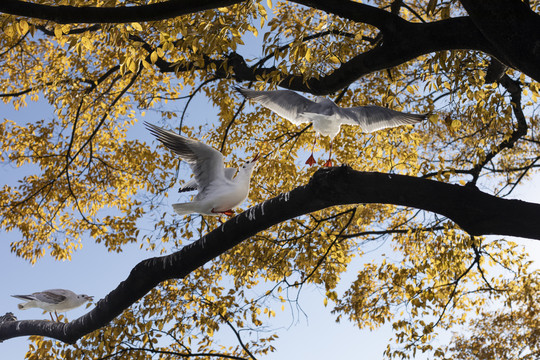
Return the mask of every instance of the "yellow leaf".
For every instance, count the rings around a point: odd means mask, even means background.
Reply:
[[[92,42],[88,38],[84,37],[82,37],[81,40],[82,43],[84,47],[85,47],[89,50],[92,50],[93,48]]]
[[[308,48],[304,57],[306,61],[310,61],[311,59],[311,50]]]
[[[270,8],[271,10],[272,6],[272,1],[271,0],[267,0],[267,4],[268,8]]]
[[[55,26],[54,33],[57,38],[61,38],[63,36],[63,32],[61,28],[62,27],[57,26],[56,28]]]
[[[143,29],[141,25],[137,22],[132,22],[131,25],[135,30],[139,31],[143,31]]]
[[[153,51],[150,56],[150,60],[153,65],[158,59],[158,55],[156,51]]]
[[[26,34],[24,33],[28,32],[29,27],[28,23],[24,20],[22,20],[19,22],[21,29],[21,34]]]
[[[332,56],[328,59],[332,62],[337,64],[341,63],[341,62],[337,56]]]

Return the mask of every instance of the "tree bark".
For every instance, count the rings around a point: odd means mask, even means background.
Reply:
[[[453,185],[409,176],[355,171],[346,166],[318,170],[307,184],[255,206],[233,218],[195,242],[170,255],[144,260],[134,267],[127,279],[97,304],[95,308],[85,315],[67,324],[40,320],[33,320],[6,322],[0,324],[0,341],[15,337],[31,335],[42,335],[68,343],[74,343],[83,336],[106,325],[163,280],[181,278],[255,234],[272,226],[295,217],[336,205],[364,203],[384,203],[412,207],[441,214],[451,219],[467,232],[473,236],[493,234],[517,236],[540,240],[540,205],[517,200],[509,200],[495,197],[472,187]]]
[[[53,21],[61,24],[84,23],[100,24],[101,23],[123,23],[153,21],[166,19],[210,9],[229,6],[233,4],[242,2],[247,0],[171,0],[147,5],[131,6],[109,7],[75,6],[60,5],[60,6],[37,4],[19,0],[0,0],[0,12],[8,14]]]
[[[430,23],[411,23],[390,12],[368,5],[347,1],[307,0],[290,0],[294,2],[346,18],[350,20],[375,26],[383,32],[384,40],[381,46],[357,56],[330,75],[326,76],[324,86],[316,79],[305,80],[302,76],[287,77],[281,84],[291,84],[287,88],[298,90],[313,89],[309,92],[321,95],[337,91],[365,74],[398,65],[424,54],[441,50],[464,49],[479,50],[495,57],[504,63],[528,75],[536,81],[540,81],[540,69],[537,65],[540,61],[540,17],[519,0],[461,0],[470,17],[453,18]],[[171,0],[147,5],[115,7],[96,7],[54,6],[31,3],[19,0],[1,0],[0,5],[0,12],[15,15],[54,21],[58,23],[120,23],[154,21],[160,20],[243,2],[243,0]],[[237,80],[254,80],[250,77],[237,75]]]
[[[521,71],[536,80],[540,81],[540,37],[540,16],[531,10],[522,0],[459,0],[468,13],[470,18],[477,28],[497,51],[497,58],[505,64]]]

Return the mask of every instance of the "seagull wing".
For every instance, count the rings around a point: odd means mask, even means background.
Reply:
[[[411,125],[425,120],[427,114],[415,114],[405,113],[378,106],[370,105],[369,106],[365,106],[346,108],[339,108],[338,114],[342,123],[354,125],[359,125],[363,131],[368,133],[387,128],[395,127],[403,125]]]
[[[258,91],[236,87],[236,90],[248,99],[251,99],[255,101],[296,125],[299,125],[310,121],[309,119],[303,116],[303,113],[310,112],[316,113],[319,107],[316,103],[293,91],[289,90],[265,91]]]
[[[177,191],[180,192],[184,192],[196,190],[198,189],[197,183],[195,179],[193,178],[180,187],[181,188]]]
[[[218,151],[211,147],[198,141],[193,140],[149,123],[144,124],[153,135],[168,148],[178,155],[189,164],[194,174],[194,178],[200,193],[204,192],[211,182],[215,181],[224,180],[225,176],[223,155]]]
[[[32,294],[36,300],[40,301],[41,302],[52,304],[57,304],[62,302],[66,300],[67,296],[53,290],[49,290],[41,292],[35,293]]]
[[[225,176],[228,180],[232,180],[237,171],[237,168],[234,168],[228,167],[224,169]]]

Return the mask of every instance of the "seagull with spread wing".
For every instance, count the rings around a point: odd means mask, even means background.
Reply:
[[[342,124],[361,126],[362,131],[368,133],[383,129],[406,125],[412,125],[424,120],[428,114],[412,114],[400,112],[386,108],[372,105],[345,108],[339,106],[331,100],[323,97],[317,97],[313,101],[291,90],[259,91],[236,87],[237,91],[241,93],[245,98],[253,100],[294,124],[312,123],[317,134],[329,136],[331,141],[339,132]],[[312,146],[311,155],[305,163],[311,166],[315,163]],[[324,166],[332,166],[331,158],[332,146],[330,144],[330,155]]]
[[[56,317],[58,322],[58,311],[62,312],[76,308],[84,304],[85,302],[94,300],[92,296],[81,294],[76,294],[70,290],[60,289],[53,289],[40,292],[36,292],[29,295],[12,295],[12,297],[27,301],[18,305],[19,310],[25,310],[31,308],[40,308],[48,312],[49,312],[52,321],[54,321],[51,312],[55,312]]]
[[[223,214],[230,216],[234,215],[232,209],[241,204],[248,196],[251,176],[259,156],[257,153],[252,160],[245,162],[240,168],[225,168],[223,156],[220,152],[203,143],[180,135],[149,123],[145,123],[147,128],[158,140],[188,163],[194,174],[194,179],[184,185],[180,190],[197,189],[198,193],[192,202],[172,204],[176,213],[183,215],[194,213],[216,216]]]

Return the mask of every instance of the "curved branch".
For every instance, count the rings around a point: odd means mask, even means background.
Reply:
[[[422,55],[437,51],[455,49],[474,49],[495,55],[493,50],[468,18],[463,17],[443,20],[431,23],[418,23],[400,22],[391,30],[387,30],[381,44],[366,52],[355,56],[330,73],[315,77],[306,80],[303,75],[280,74],[283,79],[278,85],[284,88],[320,95],[327,95],[338,91],[349,85],[366,74],[396,66]],[[190,71],[209,68],[213,64],[216,69],[214,76],[218,78],[233,78],[238,81],[257,81],[261,77],[265,77],[270,73],[278,71],[275,67],[261,67],[259,62],[252,66],[248,65],[243,57],[236,52],[232,52],[220,59],[205,57],[203,65],[172,63],[160,58],[154,64],[162,72],[177,72]],[[132,36],[133,40],[144,43],[142,47],[150,54],[154,49],[138,37]],[[232,75],[227,71],[228,67],[232,68]]]
[[[540,40],[540,16],[530,9],[525,2],[518,0],[460,0],[472,21],[490,44],[496,49],[499,54],[497,58],[504,63],[523,72],[536,80],[540,81]]]
[[[463,229],[473,236],[492,234],[518,236],[540,240],[540,204],[498,198],[473,188],[402,175],[360,172],[343,165],[343,167],[318,170],[307,184],[255,206],[235,217],[193,243],[170,255],[144,260],[134,267],[127,279],[97,304],[95,308],[85,315],[69,323],[57,323],[41,320],[6,322],[0,324],[0,340],[29,335],[40,335],[54,338],[67,343],[74,343],[83,336],[106,325],[163,280],[183,278],[209,261],[261,231],[286,220],[335,205],[362,203],[385,203],[412,207],[438,213],[451,219]]]
[[[404,24],[409,23],[400,17],[398,15],[373,6],[351,1],[339,1],[317,0],[289,0],[292,2],[300,4],[336,15],[353,21],[368,24],[377,27],[383,32],[394,31],[399,24],[403,25]]]
[[[470,174],[474,177],[470,182],[475,185],[479,177],[480,173],[487,164],[502,151],[505,149],[509,149],[513,148],[516,142],[517,142],[527,134],[528,126],[523,112],[521,106],[521,87],[519,81],[511,79],[508,75],[504,74],[498,81],[510,94],[511,105],[517,121],[517,127],[512,132],[509,138],[505,139],[486,155],[484,159],[473,167],[470,171]]]
[[[246,0],[170,0],[146,5],[113,7],[69,6],[62,5],[60,6],[44,5],[18,0],[2,0],[0,3],[0,12],[8,14],[53,21],[60,24],[77,23],[92,23],[96,24],[105,23],[122,23],[152,21],[167,19],[183,15],[220,7],[224,7],[245,1]]]
[[[279,85],[286,88],[321,95],[333,93],[352,83],[364,75],[377,71],[393,67],[414,59],[419,56],[442,50],[465,49],[473,49],[497,56],[496,50],[487,43],[483,36],[469,19],[465,17],[458,17],[430,23],[410,23],[405,21],[396,23],[392,30],[387,30],[384,34],[382,43],[370,50],[353,57],[331,73],[317,78],[304,79],[303,75],[291,75],[285,76]],[[255,80],[255,75],[251,78],[237,80]]]
[[[373,49],[352,58],[330,74],[306,80],[302,75],[282,74],[283,81],[279,85],[286,88],[323,95],[338,91],[364,75],[401,64],[422,55],[441,50],[472,49],[481,51],[500,59],[539,81],[540,75],[536,62],[530,60],[540,57],[540,42],[537,36],[524,36],[524,34],[540,34],[540,17],[529,9],[522,9],[514,3],[522,3],[517,0],[506,1],[496,0],[499,17],[504,16],[505,24],[520,24],[523,17],[525,32],[515,31],[512,40],[520,44],[518,49],[527,49],[531,56],[522,56],[522,51],[511,52],[506,45],[507,27],[500,24],[495,27],[486,25],[491,15],[482,17],[476,14],[475,6],[479,8],[491,7],[491,3],[480,5],[476,4],[478,0],[462,1],[474,16],[452,18],[429,23],[412,23],[391,12],[372,6],[349,1],[305,0],[290,0],[290,1],[337,15],[350,20],[375,26],[383,32],[383,42]],[[227,6],[242,2],[241,0],[171,0],[147,5],[116,7],[84,7],[43,5],[17,0],[5,0],[0,2],[0,12],[50,20],[60,23],[115,23],[160,20],[209,9]],[[215,64],[218,70],[216,76],[221,77],[230,77],[222,65],[226,62],[234,68],[233,77],[239,81],[253,81],[276,68],[249,67],[241,56],[233,53],[222,59],[206,59],[205,65]],[[160,63],[156,64],[162,72],[187,71],[198,69],[192,64],[186,66],[168,63],[159,58]]]
[[[519,0],[499,0],[488,2],[477,0],[462,0],[461,2],[471,16],[454,18],[428,23],[411,23],[391,12],[372,6],[349,1],[305,0],[289,0],[293,2],[318,9],[356,22],[368,24],[379,28],[383,34],[383,42],[381,46],[355,57],[333,73],[319,79],[311,79],[306,82],[302,75],[286,77],[280,85],[295,90],[309,91],[315,94],[327,94],[337,91],[365,74],[401,64],[418,56],[441,50],[466,49],[480,50],[497,58],[530,76],[540,82],[540,71],[536,64],[540,62],[540,41],[537,35],[540,31],[540,17]],[[42,5],[19,0],[2,0],[0,4],[0,11],[9,14],[49,20],[59,23],[119,23],[152,21],[166,19],[243,2],[242,0],[170,0],[146,5],[114,7],[87,7]],[[258,74],[252,72],[251,76],[246,77],[235,73],[236,80],[254,80]],[[176,67],[168,71],[180,71]]]

